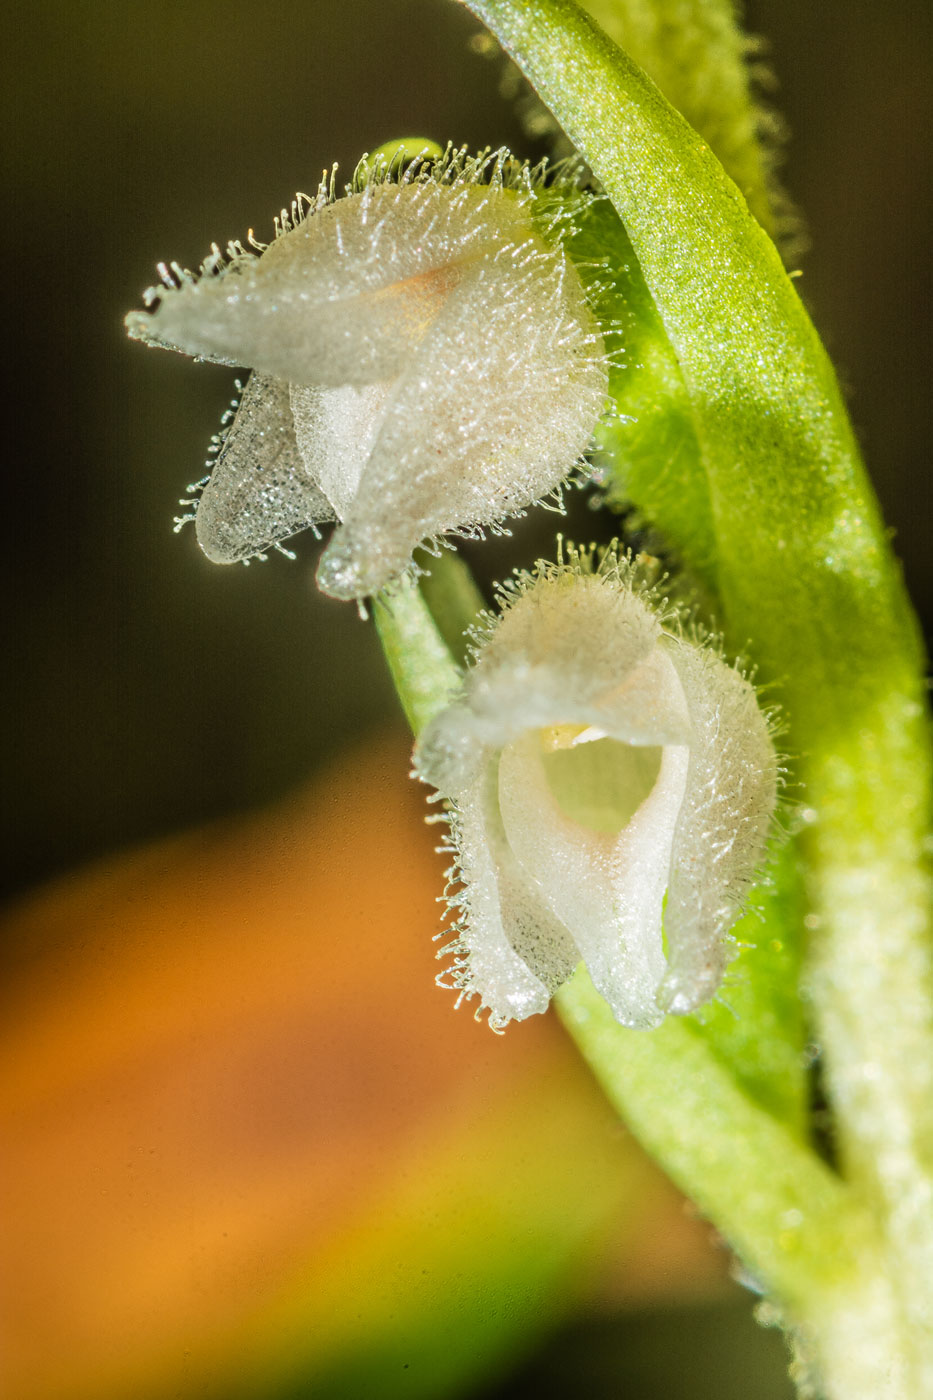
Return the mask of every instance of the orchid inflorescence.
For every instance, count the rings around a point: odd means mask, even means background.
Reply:
[[[473,158],[450,149],[439,159],[368,163],[337,199],[333,176],[277,222],[273,243],[215,249],[196,276],[178,268],[146,296],[152,310],[127,316],[129,335],[153,345],[252,369],[229,428],[218,440],[213,470],[191,512],[202,549],[216,563],[248,560],[306,527],[339,521],[317,570],[323,591],[359,601],[419,572],[412,555],[425,542],[497,527],[580,472],[606,405],[616,327],[599,324],[599,268],[576,266],[567,248],[575,217],[600,197],[585,188],[581,170],[523,166],[503,150]],[[776,762],[768,725],[749,682],[642,585],[629,557],[616,548],[600,561],[575,551],[501,592],[502,618],[475,639],[475,656],[459,695],[435,718],[416,749],[416,772],[446,801],[457,866],[450,984],[488,1013],[494,1030],[541,1010],[582,959],[619,1023],[644,1029],[695,1009],[716,994],[728,957],[728,933],[763,855],[775,804]]]

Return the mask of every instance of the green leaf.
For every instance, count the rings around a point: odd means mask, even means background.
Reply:
[[[720,591],[731,636],[740,648],[753,637],[756,657],[795,699],[794,712],[826,724],[825,696],[813,694],[813,681],[832,684],[843,700],[853,675],[877,674],[879,655],[917,660],[916,637],[829,361],[773,246],[707,145],[669,105],[648,78],[569,0],[476,0],[472,7],[513,53],[601,181],[625,226],[681,369],[688,391],[713,509]],[[851,621],[851,605],[868,622],[894,624],[895,635],[855,637],[856,657],[826,645],[837,623]],[[800,667],[800,626],[809,632],[805,667]],[[846,709],[862,702],[849,691]]]
[[[794,845],[788,840],[774,856],[768,880],[752,897],[753,908],[733,927],[732,936],[741,950],[729,969],[721,992],[710,1006],[691,1019],[696,1030],[750,1096],[802,1140],[808,1137],[809,1088],[806,1049],[808,1029],[798,989],[802,948],[802,904],[798,856]]]
[[[874,1252],[873,1229],[836,1176],[741,1088],[689,1019],[670,1017],[654,1031],[632,1031],[619,1026],[582,967],[556,994],[557,1005],[606,1094],[643,1144],[663,1164],[671,1177],[725,1233],[749,1269],[794,1307],[812,1307],[815,1293],[845,1289],[861,1271],[860,1252]]]
[[[865,893],[855,876],[870,862],[892,962],[885,1001],[891,1008],[918,1000],[918,957],[899,942],[913,939],[926,888],[918,874],[926,830],[929,754],[917,633],[828,359],[772,244],[711,152],[640,70],[569,0],[480,0],[473,6],[514,54],[602,182],[623,221],[681,367],[689,396],[711,503],[717,553],[715,575],[727,636],[735,650],[747,649],[786,706],[790,740],[815,820],[805,842],[818,917],[848,923],[849,955],[876,961],[878,932],[856,943],[851,908],[857,892],[858,926],[865,926]],[[912,1055],[927,1047],[928,1017],[918,1011],[910,1018],[918,1034]],[[832,868],[832,909],[820,884]],[[683,490],[699,495],[700,487],[685,476]]]
[[[611,363],[609,390],[614,409],[597,428],[595,460],[606,480],[608,503],[618,510],[635,502],[644,520],[663,528],[663,546],[689,562],[692,576],[708,590],[714,585],[715,540],[710,496],[685,379],[620,218],[607,200],[600,200],[581,207],[575,214],[565,245],[588,286],[590,299],[602,328]]]
[[[769,233],[775,233],[773,155],[763,135],[772,136],[773,123],[752,98],[747,57],[750,45],[737,24],[735,0],[625,0],[584,0],[583,7],[600,27],[648,74],[671,104],[700,132],[744,195],[753,214]]]

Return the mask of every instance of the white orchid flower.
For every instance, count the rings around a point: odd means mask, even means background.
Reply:
[[[255,556],[300,530],[332,519],[340,522],[321,561],[317,579],[325,591],[341,598],[363,598],[409,567],[415,547],[451,532],[475,534],[555,491],[578,468],[606,402],[608,372],[604,345],[579,276],[563,249],[559,201],[547,199],[548,216],[540,210],[543,173],[520,166],[503,151],[473,160],[458,152],[435,164],[413,163],[397,182],[376,171],[360,190],[334,200],[332,186],[323,185],[307,211],[297,206],[277,224],[278,237],[263,251],[230,244],[226,259],[216,247],[197,277],[175,266],[146,297],[153,310],[127,316],[128,334],[147,343],[253,370],[195,512],[198,540],[209,559],[225,564]],[[569,181],[567,199],[588,198]]]
[[[727,935],[762,856],[776,800],[777,763],[768,725],[751,684],[710,647],[686,639],[637,585],[631,563],[611,552],[594,572],[587,557],[540,568],[505,593],[505,613],[479,648],[459,698],[429,725],[416,750],[415,771],[447,800],[457,863],[451,900],[455,937],[441,952],[455,957],[445,976],[464,998],[477,998],[494,1029],[541,1011],[582,960],[619,1023],[648,1029],[669,1013],[689,1013],[716,994],[728,957]]]

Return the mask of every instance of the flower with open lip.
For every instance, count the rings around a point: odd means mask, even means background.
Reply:
[[[710,647],[686,638],[637,582],[633,563],[611,550],[594,570],[591,556],[572,555],[570,563],[540,566],[505,592],[505,613],[480,646],[459,697],[428,726],[415,751],[415,771],[447,800],[456,861],[456,890],[450,897],[456,938],[441,951],[455,958],[445,975],[462,996],[478,998],[494,1029],[546,1009],[551,995],[582,960],[619,1023],[640,1029],[657,1025],[667,1012],[688,1013],[714,996],[727,962],[727,935],[762,856],[776,801],[777,763],[769,728],[750,683]]]
[[[151,344],[253,370],[194,515],[199,542],[210,559],[224,564],[250,558],[306,527],[335,518],[339,523],[318,569],[319,586],[339,598],[364,598],[407,569],[416,546],[451,532],[470,533],[497,524],[557,489],[581,462],[606,401],[608,371],[604,344],[579,275],[562,247],[566,210],[587,197],[570,176],[543,186],[543,176],[501,152],[469,160],[459,151],[436,163],[414,161],[396,181],[378,164],[360,188],[337,200],[325,183],[304,218],[298,206],[280,222],[276,239],[259,253],[231,244],[226,260],[217,248],[196,277],[175,266],[146,297],[153,310],[129,314],[128,334]]]

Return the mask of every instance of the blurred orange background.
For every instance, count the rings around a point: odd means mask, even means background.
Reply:
[[[423,826],[423,796],[406,783],[406,737],[395,733],[360,748],[280,807],[106,861],[23,903],[8,920],[7,935],[26,955],[7,1001],[0,1040],[6,1169],[5,1310],[8,1392],[22,1399],[277,1393],[293,1372],[317,1395],[459,1395],[579,1309],[722,1294],[725,1256],[621,1129],[550,1015],[504,1037],[492,1035],[435,988],[431,931],[441,868]]]

